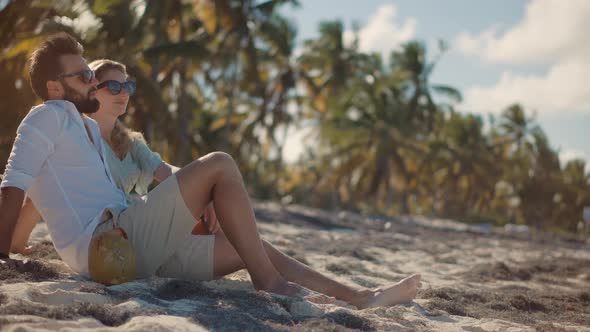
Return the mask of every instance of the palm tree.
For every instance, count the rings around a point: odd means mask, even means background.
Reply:
[[[138,82],[138,93],[131,101],[132,117],[127,117],[128,125],[133,125],[141,130],[149,142],[154,146],[159,141],[167,141],[169,137],[173,137],[176,131],[168,124],[173,123],[168,107],[169,101],[163,93],[170,81],[172,67],[162,68],[161,63],[162,57],[157,54],[158,47],[169,39],[169,23],[177,18],[178,2],[168,2],[152,1],[138,2],[101,0],[97,1],[85,0],[93,14],[99,22],[94,28],[94,32],[86,35],[87,44],[90,48],[88,53],[95,57],[108,57],[126,64],[129,74]],[[143,11],[138,10],[135,6],[144,6]],[[166,153],[168,159],[173,161],[172,155]],[[164,75],[163,79],[157,78]]]
[[[580,159],[576,159],[567,162],[562,172],[562,185],[560,190],[555,199],[557,205],[556,213],[553,214],[552,226],[561,229],[565,229],[571,233],[575,234],[578,230],[578,224],[582,219],[582,215],[584,207],[590,206],[590,176],[586,171],[586,162]]]
[[[363,71],[358,70],[348,83],[350,87],[338,97],[340,104],[335,104],[324,116],[319,131],[320,141],[326,148],[325,158],[331,161],[331,176],[324,179],[337,187],[332,190],[339,190],[338,186],[344,186],[348,201],[352,202],[368,198],[387,211],[392,213],[393,188],[399,188],[398,211],[405,214],[411,211],[408,202],[409,195],[415,186],[416,156],[423,153],[423,149],[417,142],[406,135],[413,129],[404,122],[405,109],[399,93],[400,82],[396,78],[395,73],[381,71],[382,65],[378,55],[365,55],[357,54],[355,66]]]
[[[191,150],[190,125],[190,114],[192,110],[187,109],[187,99],[183,89],[178,89],[179,82],[172,80],[172,76],[179,73],[181,84],[185,76],[191,73],[177,56],[182,55],[202,55],[194,50],[194,46],[187,52],[188,47],[174,50],[176,57],[168,57],[166,67],[159,66],[163,58],[161,47],[164,41],[173,40],[184,34],[185,26],[189,23],[183,14],[187,8],[179,1],[170,1],[163,3],[151,1],[145,2],[143,12],[134,7],[138,4],[125,1],[86,0],[86,3],[99,23],[85,34],[84,41],[87,45],[87,57],[93,58],[106,56],[126,64],[128,71],[134,79],[138,81],[138,93],[130,103],[130,116],[125,117],[129,125],[141,128],[152,145],[168,147],[167,151],[162,151],[166,159],[177,165],[183,165],[192,160]],[[177,105],[176,112],[171,112],[168,106],[172,104]],[[158,141],[173,144],[158,144]],[[176,89],[181,93],[170,93]]]
[[[519,181],[515,183],[516,191],[520,201],[519,210],[527,224],[532,225],[539,229],[547,227],[556,206],[555,196],[559,193],[560,175],[560,167],[558,155],[550,146],[549,142],[545,134],[539,127],[532,132],[533,142],[531,149],[528,153],[529,158],[520,163],[525,166],[523,170],[515,170],[522,175],[518,179]],[[521,174],[524,170],[525,174]]]
[[[223,131],[226,138],[222,148],[226,150],[231,148],[242,166],[246,177],[252,176],[256,177],[264,173],[266,168],[271,167],[275,169],[275,180],[277,171],[281,164],[283,142],[277,139],[277,131],[280,127],[284,133],[293,119],[287,111],[287,104],[292,97],[292,91],[295,85],[294,72],[290,60],[294,47],[295,27],[277,13],[278,6],[289,3],[297,6],[298,1],[285,1],[273,0],[260,3],[253,1],[228,1],[194,1],[198,15],[210,37],[210,47],[216,55],[203,68],[203,74],[206,82],[212,89],[212,98],[218,102],[212,103],[217,110],[219,120],[215,122],[214,129]],[[269,165],[266,160],[275,158]]]
[[[526,150],[532,150],[534,141],[533,133],[539,129],[533,117],[528,117],[525,112],[522,106],[518,104],[513,104],[506,108],[502,113],[499,124],[499,133],[504,136],[505,140],[504,141],[508,146],[512,147],[510,152],[518,154]]]
[[[16,130],[19,123],[29,110],[38,100],[28,83],[26,66],[26,62],[32,51],[39,43],[50,34],[59,31],[65,31],[75,34],[71,27],[63,24],[57,17],[74,17],[78,15],[70,9],[72,5],[72,1],[64,1],[54,5],[49,3],[29,0],[9,1],[0,11],[0,68],[2,68],[2,79],[0,83],[0,96],[2,103],[0,110],[0,159],[0,169],[3,169],[10,153]]]
[[[330,96],[337,96],[349,86],[350,82],[350,78],[357,74],[356,59],[358,52],[356,45],[350,46],[345,45],[344,36],[344,29],[341,21],[329,21],[320,23],[319,28],[320,35],[317,39],[307,40],[304,43],[302,53],[297,60],[299,69],[298,73],[301,78],[311,102],[310,107],[324,114],[330,107]]]
[[[430,84],[430,77],[441,55],[446,51],[446,45],[442,42],[439,43],[439,53],[432,62],[428,62],[426,49],[422,42],[416,41],[411,41],[402,45],[400,50],[393,51],[390,58],[390,65],[392,70],[396,71],[405,76],[406,82],[404,90],[408,96],[409,102],[408,106],[411,111],[409,121],[415,121],[418,123],[424,123],[428,126],[426,128],[429,132],[434,128],[436,119],[436,114],[442,108],[434,101],[432,93],[433,92],[446,96],[453,102],[460,102],[462,99],[461,93],[450,85]]]
[[[430,141],[427,155],[422,162],[420,172],[425,188],[431,188],[430,195],[433,199],[433,205],[439,205],[441,209],[440,214],[451,217],[463,217],[473,213],[483,213],[488,207],[488,203],[494,196],[495,186],[501,175],[501,170],[496,162],[496,154],[490,140],[483,132],[483,124],[482,119],[474,115],[463,115],[456,113],[452,113],[450,118],[444,124],[440,130],[438,137]]]

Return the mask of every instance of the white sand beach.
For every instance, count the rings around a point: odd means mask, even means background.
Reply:
[[[349,284],[375,287],[396,281],[411,273],[422,272],[423,287],[413,303],[391,307],[359,310],[344,303],[317,305],[301,300],[254,291],[245,272],[239,272],[220,280],[201,282],[156,278],[107,287],[73,274],[52,249],[44,222],[38,224],[32,235],[36,250],[29,260],[19,272],[0,266],[0,331],[292,331],[506,331],[590,331],[590,247],[587,243],[541,239],[528,239],[526,234],[506,233],[501,230],[469,227],[452,221],[415,217],[383,219],[367,218],[351,213],[335,213],[296,206],[283,206],[273,203],[256,203],[256,214],[263,237],[297,259],[330,276]]]

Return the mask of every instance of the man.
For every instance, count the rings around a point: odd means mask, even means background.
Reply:
[[[143,200],[127,204],[124,193],[114,185],[108,166],[104,161],[104,148],[97,123],[81,114],[95,112],[99,106],[94,96],[97,82],[82,55],[82,46],[68,34],[60,34],[43,42],[30,58],[30,76],[32,88],[45,102],[31,110],[20,125],[0,188],[0,264],[17,264],[8,255],[13,231],[25,193],[30,197],[47,224],[53,242],[61,258],[76,272],[88,275],[89,244],[94,235],[118,226],[128,238],[135,252],[139,277],[157,275],[196,280],[208,280],[246,268],[256,289],[291,296],[300,296],[310,299],[310,292],[300,285],[350,303],[360,308],[409,302],[413,299],[420,284],[420,275],[413,275],[383,289],[354,288],[334,281],[287,256],[259,237],[253,211],[240,173],[233,159],[225,153],[212,153],[194,161],[161,183]],[[190,236],[195,221],[212,201],[217,219],[224,233],[208,236]]]

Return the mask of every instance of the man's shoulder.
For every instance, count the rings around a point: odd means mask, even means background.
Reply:
[[[88,116],[83,115],[82,117],[84,122],[96,137],[101,137],[100,132],[100,128],[96,120],[95,120]]]
[[[35,108],[40,107],[43,109],[51,109],[57,112],[60,112],[66,114],[70,112],[77,114],[78,112],[74,104],[69,101],[65,100],[59,100],[55,99],[57,100],[48,100],[41,104],[36,106]]]
[[[34,106],[28,113],[21,122],[21,126],[26,125],[30,125],[38,129],[49,129],[53,128],[58,129],[63,127],[64,120],[67,116],[67,113],[60,104],[52,103],[45,102],[45,103]]]
[[[33,116],[38,113],[41,114],[53,113],[60,116],[65,116],[67,112],[66,111],[67,104],[64,103],[67,101],[57,100],[50,100],[40,104],[32,107],[27,116]]]
[[[99,128],[97,121],[92,118],[88,116],[84,116],[84,121],[89,125],[94,126],[98,128]]]

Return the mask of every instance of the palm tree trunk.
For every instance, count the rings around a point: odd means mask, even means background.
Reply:
[[[192,161],[191,144],[191,136],[189,133],[189,127],[192,117],[187,91],[187,78],[186,76],[188,64],[188,59],[182,59],[177,72],[180,77],[179,82],[179,93],[177,103],[178,106],[177,111],[177,122],[178,128],[177,133],[178,143],[178,147],[176,155],[177,161],[177,165],[185,165]],[[181,41],[185,39],[185,28],[182,22],[181,15],[179,15],[180,27],[180,31],[179,36]]]
[[[153,120],[153,116],[145,116],[143,122],[143,130],[145,137],[148,142],[152,142],[154,138],[155,130],[155,125]],[[156,46],[160,44],[162,40],[162,36],[163,24],[161,19],[161,15],[154,15],[154,40],[153,45]],[[150,77],[153,82],[157,82],[158,75],[160,70],[160,57],[157,56],[152,58],[151,67]]]
[[[411,189],[410,190],[410,185],[412,178],[412,176],[406,172],[405,171],[404,178],[404,189],[402,190],[400,210],[401,214],[406,215],[410,213],[410,206],[409,202]]]
[[[387,179],[389,174],[388,165],[388,158],[386,149],[380,144],[376,148],[375,152],[376,156],[375,157],[376,161],[375,170],[368,192],[369,197],[376,197],[381,186],[383,181]]]
[[[230,65],[232,70],[231,79],[228,87],[226,86],[223,90],[225,93],[225,97],[227,101],[226,119],[223,131],[223,144],[222,151],[226,152],[231,154],[231,120],[233,115],[234,109],[234,101],[233,99],[235,94],[234,91],[237,84],[237,80],[239,68],[239,57],[236,57],[235,62]]]
[[[186,165],[192,160],[191,149],[191,141],[189,132],[189,126],[192,117],[190,113],[188,98],[186,91],[186,74],[187,60],[182,60],[182,64],[181,64],[178,72],[180,76],[179,85],[180,92],[178,97],[177,128],[178,147],[177,149],[176,158],[178,165]]]

